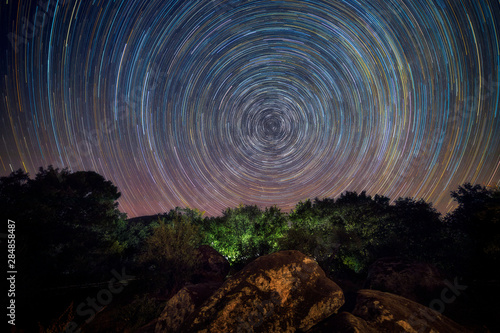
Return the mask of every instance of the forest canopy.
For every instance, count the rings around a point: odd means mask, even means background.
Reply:
[[[178,207],[149,219],[145,217],[128,220],[118,209],[119,191],[113,184],[97,173],[88,171],[70,172],[66,169],[61,170],[50,167],[41,169],[32,180],[22,169],[0,179],[0,202],[2,217],[18,221],[18,233],[28,252],[44,258],[44,268],[36,268],[37,276],[46,271],[59,272],[66,276],[98,274],[99,265],[114,257],[135,262],[135,256],[147,250],[148,239],[152,237],[156,228],[184,224],[193,225],[198,234],[196,245],[207,244],[219,251],[233,264],[240,265],[262,255],[285,249],[297,249],[313,257],[329,269],[339,271],[363,272],[377,258],[396,255],[418,260],[436,263],[447,268],[455,268],[459,261],[462,271],[465,262],[499,262],[500,242],[498,228],[500,192],[498,188],[488,188],[478,185],[464,184],[450,194],[458,204],[456,210],[443,217],[428,202],[411,198],[400,198],[392,202],[390,198],[378,195],[372,197],[365,192],[345,192],[335,199],[331,198],[308,200],[298,203],[290,213],[285,213],[275,206],[262,209],[256,206],[246,205],[225,209],[219,217],[206,217],[198,210]],[[457,248],[461,249],[461,260],[451,260]],[[38,258],[25,262],[30,267],[37,267]]]

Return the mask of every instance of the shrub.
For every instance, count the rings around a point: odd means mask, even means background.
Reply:
[[[164,219],[159,221],[159,225],[154,229],[152,235],[146,241],[145,251],[139,257],[139,262],[149,271],[148,280],[153,283],[153,288],[166,289],[175,289],[182,285],[183,282],[188,281],[198,263],[198,257],[196,249],[200,244],[202,238],[198,227],[179,215],[174,220],[167,224]]]
[[[285,234],[288,227],[286,216],[275,206],[267,208],[263,211],[256,206],[241,206],[233,209],[229,208],[225,210],[222,217],[209,219],[209,223],[204,223],[205,242],[226,257],[231,264],[240,266],[260,256],[275,252],[280,250],[279,241]]]

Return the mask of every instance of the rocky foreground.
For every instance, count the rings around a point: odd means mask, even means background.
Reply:
[[[329,278],[313,259],[297,251],[283,251],[258,258],[234,275],[222,280],[228,272],[229,266],[214,250],[207,247],[202,251],[205,255],[205,269],[197,284],[186,285],[178,293],[168,300],[160,317],[141,329],[141,332],[343,332],[467,332],[468,330],[438,312],[415,301],[390,293],[377,290],[365,289],[357,291],[352,304],[347,305],[343,290]],[[405,277],[409,263],[391,264],[382,260],[367,281],[365,287],[370,288],[376,285],[378,289],[399,291],[407,296],[425,295],[422,290],[430,292],[441,288],[441,293],[448,301],[460,293],[460,285],[448,289],[438,273],[431,268],[417,265],[413,275]],[[417,288],[420,292],[415,292],[414,273],[421,283]],[[435,307],[446,303],[438,299],[430,305]]]

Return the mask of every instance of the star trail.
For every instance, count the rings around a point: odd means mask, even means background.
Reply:
[[[2,0],[1,110],[0,175],[7,175],[20,167],[33,176],[41,165],[99,172],[121,190],[120,209],[130,217],[164,212],[176,206],[202,209],[212,216],[238,204],[277,205],[287,211],[302,199],[334,197],[347,190],[385,195],[393,199],[409,196],[432,202],[443,214],[453,208],[449,192],[465,182],[494,186],[500,184],[500,49],[500,3],[494,0],[403,0],[273,1],[269,0],[123,1],[13,1]]]

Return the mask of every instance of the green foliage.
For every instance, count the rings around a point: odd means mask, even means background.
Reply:
[[[345,192],[336,200],[328,198],[319,200],[300,202],[289,216],[291,227],[281,244],[282,248],[295,249],[312,256],[320,263],[325,270],[338,273],[347,272],[362,273],[378,258],[385,256],[401,256],[414,259],[433,261],[437,260],[442,234],[442,225],[438,214],[429,203],[408,198],[400,198],[391,206],[389,198],[377,195],[373,198],[365,193]]]
[[[389,206],[389,202],[388,198],[377,196],[373,198],[364,192],[358,195],[356,192],[347,192],[338,198],[336,202],[337,210],[336,214],[340,217],[342,227],[344,228],[346,234],[343,238],[339,251],[338,258],[346,268],[357,273],[365,271],[368,267],[376,258],[377,251],[385,240],[384,236],[384,228],[387,224]]]
[[[156,229],[173,233],[174,225],[181,232],[194,232],[190,227],[200,229],[196,233],[202,238],[196,242],[211,245],[225,256],[233,264],[247,262],[259,256],[283,249],[296,249],[312,256],[331,269],[363,272],[374,259],[384,256],[398,255],[414,259],[435,262],[443,261],[453,244],[461,243],[465,249],[474,248],[475,253],[463,253],[471,259],[479,253],[497,261],[499,256],[498,235],[495,231],[498,225],[498,191],[468,184],[460,187],[452,196],[459,204],[457,210],[445,218],[446,224],[441,223],[440,216],[430,204],[409,198],[400,198],[391,205],[388,198],[377,195],[373,198],[365,193],[345,192],[338,198],[299,202],[293,211],[287,216],[275,206],[262,210],[255,206],[242,206],[226,209],[221,217],[205,218],[199,210],[176,208],[160,216],[166,224],[160,228],[157,220],[141,220],[127,221],[117,209],[116,201],[120,195],[116,188],[98,174],[91,172],[71,172],[50,167],[39,171],[34,180],[20,170],[0,179],[0,195],[3,215],[20,220],[27,251],[45,256],[42,272],[51,270],[73,274],[94,272],[104,259],[133,263],[138,260],[144,264],[144,254],[138,259],[137,254],[147,248],[152,251],[152,235]],[[40,260],[33,260],[34,268]]]
[[[136,254],[140,252],[144,245],[146,240],[153,232],[154,228],[158,226],[158,219],[150,221],[146,220],[146,221],[136,219],[133,221],[120,219],[115,222],[114,227],[109,235],[109,238],[112,242],[109,248],[109,254],[117,257],[122,261],[134,261]]]
[[[320,262],[327,261],[333,254],[337,252],[340,245],[339,242],[342,232],[338,227],[338,222],[331,205],[332,203],[329,198],[322,201],[316,199],[314,204],[309,200],[303,202],[299,202],[296,207],[289,215],[290,227],[286,237],[281,240],[280,244],[282,249],[295,249],[313,257]]]
[[[158,226],[154,228],[152,234],[146,240],[145,246],[143,251],[139,257],[139,261],[143,264],[143,267],[150,271],[149,279],[152,283],[154,288],[165,289],[177,288],[190,278],[194,270],[198,264],[198,257],[196,249],[201,243],[202,237],[199,230],[199,227],[191,223],[190,219],[181,214],[175,212],[172,220],[168,221],[164,219],[160,220]]]
[[[295,249],[314,257],[326,271],[343,271],[362,272],[374,259],[375,249],[381,242],[382,228],[385,224],[385,220],[389,204],[388,198],[377,196],[373,199],[364,192],[359,195],[355,192],[346,192],[336,200],[328,198],[322,200],[316,199],[313,203],[309,200],[299,203],[289,217],[291,223],[291,227],[282,243],[282,248]]]
[[[287,226],[286,216],[275,206],[267,208],[263,211],[256,206],[242,206],[233,209],[229,208],[225,210],[222,217],[212,218],[205,223],[203,229],[205,233],[205,243],[213,247],[226,257],[233,264],[247,262],[261,255],[268,254],[279,250],[279,239],[283,237]]]

